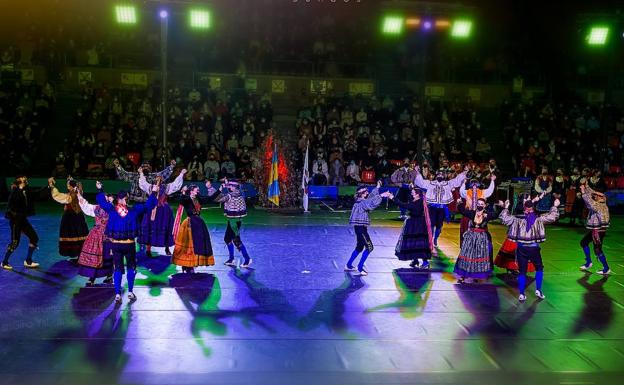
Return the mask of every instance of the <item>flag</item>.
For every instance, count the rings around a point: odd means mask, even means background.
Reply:
[[[303,199],[303,204],[304,212],[308,212],[308,192],[309,170],[308,160],[309,154],[309,141],[306,147],[303,170],[302,175],[302,179]]]
[[[268,200],[273,203],[277,206],[279,206],[279,196],[280,192],[279,187],[279,178],[278,167],[279,161],[277,149],[277,145],[275,143],[273,152],[270,173],[268,187]]]

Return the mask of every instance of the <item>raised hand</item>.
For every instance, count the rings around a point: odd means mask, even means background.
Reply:
[[[377,188],[381,188],[383,184],[382,181],[383,180],[378,180],[377,183]]]
[[[554,207],[559,207],[560,203],[560,200],[559,199],[555,199],[553,203]]]
[[[170,161],[170,165],[175,167],[177,163],[175,159],[173,159]]]
[[[510,205],[510,201],[508,200],[507,199],[504,203],[504,208],[507,209],[508,209]]]
[[[103,186],[101,182],[99,180],[97,181],[96,182],[96,188],[99,190],[101,190]]]
[[[54,177],[50,177],[48,180],[48,185],[52,187],[55,186],[55,182],[56,184]]]
[[[113,161],[113,165],[117,168],[120,167],[120,163],[118,159],[114,159]]]
[[[209,189],[213,186],[212,185],[210,180],[206,180],[205,185],[207,189]],[[184,169],[183,171],[185,171]]]
[[[180,172],[181,175],[185,175],[187,172],[187,170],[186,169],[182,169]]]
[[[490,178],[493,182],[494,181],[497,179],[496,175],[492,173],[491,175],[490,173]]]
[[[184,187],[183,185],[180,191],[182,195],[186,195],[186,193],[188,190],[188,186],[184,185]]]
[[[152,187],[152,192],[158,192],[160,187],[160,185],[158,184],[153,184]]]

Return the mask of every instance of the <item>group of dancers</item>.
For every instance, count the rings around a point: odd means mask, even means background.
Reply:
[[[540,246],[546,239],[545,225],[555,222],[559,219],[560,200],[555,198],[545,213],[537,212],[537,206],[545,197],[544,192],[533,198],[527,196],[522,199],[520,212],[517,216],[509,200],[488,204],[488,198],[493,194],[496,176],[492,174],[487,188],[483,188],[477,179],[467,179],[468,166],[460,173],[449,180],[447,170],[442,168],[437,171],[433,180],[425,179],[416,168],[413,183],[408,186],[409,195],[401,199],[388,191],[380,193],[381,180],[371,192],[367,186],[360,186],[356,192],[356,201],[351,212],[350,221],[356,236],[356,247],[343,270],[366,276],[365,263],[374,246],[367,229],[370,224],[369,213],[381,204],[383,197],[393,200],[407,216],[395,248],[395,254],[399,260],[411,261],[410,266],[415,269],[426,270],[430,268],[430,260],[437,255],[438,242],[448,207],[453,201],[453,190],[458,188],[460,197],[456,200],[457,210],[462,216],[460,228],[460,251],[453,270],[460,285],[471,279],[477,283],[492,276],[494,265],[518,274],[519,301],[526,301],[527,272],[535,270],[535,295],[540,299],[546,298],[542,289],[544,268]],[[586,184],[582,184],[579,189],[588,212],[586,223],[587,232],[580,242],[586,261],[579,269],[588,272],[593,265],[589,245],[593,243],[594,253],[603,266],[595,272],[603,276],[611,274],[602,246],[610,221],[606,197],[603,193],[594,190]],[[508,228],[506,238],[500,251],[494,260],[492,238],[488,230],[488,223],[497,219]],[[355,261],[361,252],[359,263],[355,267]]]
[[[64,205],[59,232],[59,254],[69,258],[79,266],[78,273],[88,279],[87,286],[93,286],[97,278],[103,278],[103,283],[114,285],[116,303],[122,303],[122,278],[125,273],[128,285],[128,298],[132,301],[137,300],[133,290],[137,267],[136,242],[140,245],[139,252],[151,257],[151,247],[164,247],[173,264],[181,266],[183,272],[194,273],[194,267],[215,265],[210,235],[206,224],[201,217],[201,205],[209,201],[222,202],[227,223],[224,240],[228,249],[229,257],[225,265],[236,267],[234,248],[239,250],[243,258],[240,267],[247,268],[253,263],[240,236],[243,218],[248,214],[240,182],[224,178],[217,190],[209,181],[204,182],[208,195],[200,195],[198,185],[183,186],[184,168],[171,183],[165,183],[175,168],[173,160],[171,165],[159,173],[150,173],[149,165],[144,165],[135,173],[125,171],[117,164],[119,178],[131,183],[130,191],[121,190],[115,195],[106,193],[100,181],[95,182],[97,190],[95,205],[90,203],[83,197],[81,183],[73,179],[67,179],[67,193],[59,192],[54,178],[48,179],[48,186],[38,190],[28,188],[28,177],[18,176],[11,187],[6,215],[10,222],[11,240],[2,263],[2,269],[13,270],[9,262],[10,257],[19,244],[22,233],[29,239],[28,254],[23,266],[36,269],[40,265],[32,260],[33,252],[37,249],[39,238],[27,218],[35,213],[33,202],[39,197],[48,194],[57,202]],[[167,198],[180,190],[180,204],[175,218]],[[89,230],[84,215],[96,218],[94,226]],[[187,217],[180,223],[183,211]],[[134,204],[128,204],[131,197]],[[173,252],[169,249],[175,245]]]
[[[64,207],[59,234],[59,254],[75,260],[79,267],[79,274],[88,279],[87,285],[93,285],[99,277],[106,284],[114,283],[116,303],[122,302],[122,279],[125,272],[128,284],[128,298],[132,301],[136,299],[133,289],[137,266],[136,243],[140,245],[139,252],[151,257],[152,247],[164,247],[172,262],[187,273],[194,273],[194,267],[215,265],[209,230],[201,216],[201,206],[210,200],[222,203],[227,221],[224,239],[229,256],[224,265],[236,267],[235,248],[242,254],[241,268],[248,268],[252,261],[240,235],[243,218],[248,214],[241,184],[234,180],[223,179],[218,189],[206,180],[207,195],[200,195],[198,185],[182,186],[186,170],[182,170],[172,182],[166,183],[176,167],[174,160],[164,171],[153,173],[146,163],[135,172],[127,172],[116,163],[119,178],[130,183],[130,190],[107,195],[101,182],[95,182],[97,190],[96,204],[89,203],[83,196],[81,183],[68,178],[66,194],[59,191],[53,178],[48,179],[48,186],[38,190],[28,188],[27,176],[18,176],[11,187],[6,215],[10,223],[11,239],[2,262],[2,269],[11,270],[9,258],[19,245],[21,233],[29,239],[28,253],[24,263],[25,268],[36,268],[40,265],[32,259],[40,239],[27,218],[34,214],[33,201],[48,194]],[[453,270],[461,285],[468,279],[479,282],[491,276],[495,265],[518,273],[519,301],[526,300],[526,274],[535,270],[536,296],[542,300],[543,265],[540,244],[546,240],[545,225],[558,221],[560,200],[556,198],[544,214],[535,210],[544,197],[543,193],[533,198],[529,196],[522,199],[520,213],[507,201],[488,205],[488,200],[493,193],[496,178],[493,173],[485,189],[477,179],[467,178],[468,166],[451,179],[446,168],[440,168],[432,179],[425,178],[416,168],[406,175],[413,175],[413,183],[404,183],[396,196],[389,191],[380,193],[381,181],[370,192],[368,186],[358,187],[349,222],[354,227],[356,246],[344,269],[366,277],[365,262],[375,247],[367,231],[371,223],[369,213],[379,206],[384,198],[394,201],[406,217],[394,251],[399,260],[410,261],[411,268],[425,270],[430,269],[430,260],[437,255],[438,242],[449,205],[454,202],[463,217],[460,228],[460,251]],[[583,183],[580,192],[588,212],[586,227],[588,231],[580,243],[586,259],[580,270],[589,271],[593,265],[589,246],[593,243],[594,253],[603,266],[596,273],[606,275],[611,273],[602,246],[610,223],[606,196]],[[507,236],[497,257],[493,258],[492,238],[487,224],[497,218],[508,228]],[[180,203],[175,217],[167,198],[180,190]],[[95,217],[95,225],[89,230],[84,216]],[[453,192],[457,188],[460,198],[454,198]],[[187,219],[180,221],[184,212]]]

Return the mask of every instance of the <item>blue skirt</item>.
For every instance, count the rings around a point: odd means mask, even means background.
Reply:
[[[139,233],[138,243],[142,245],[149,245],[157,247],[170,247],[174,245],[173,233],[174,219],[173,212],[169,205],[166,202],[165,204],[156,208],[156,214],[154,220],[152,220],[152,211],[146,212],[143,216]]]
[[[455,265],[454,272],[457,276],[464,278],[486,279],[492,275],[492,266],[490,254],[490,240],[487,232],[483,231],[476,231],[469,229],[464,235],[460,253]]]

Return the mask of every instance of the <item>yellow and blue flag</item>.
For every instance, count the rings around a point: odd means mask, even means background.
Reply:
[[[279,197],[280,193],[279,184],[279,175],[278,168],[279,160],[276,143],[274,146],[271,165],[269,180],[268,185],[268,200],[273,203],[277,206],[279,206]]]

